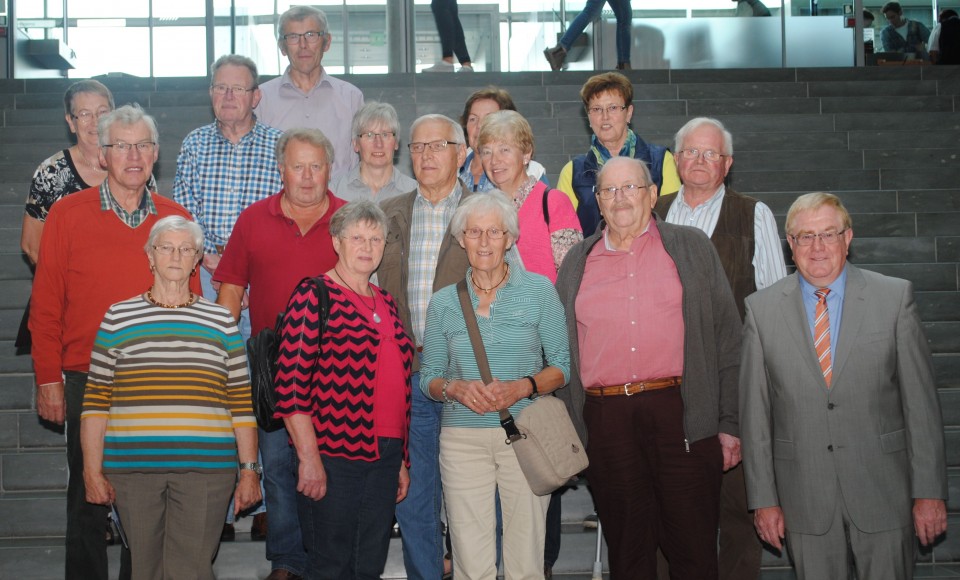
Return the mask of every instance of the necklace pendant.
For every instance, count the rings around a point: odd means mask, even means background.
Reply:
[[[377,312],[373,312],[373,314],[372,318],[374,322],[378,324],[382,322],[381,318]]]

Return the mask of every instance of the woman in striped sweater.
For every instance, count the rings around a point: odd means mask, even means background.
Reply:
[[[145,293],[109,307],[96,337],[83,404],[81,431],[87,501],[98,504],[116,504],[131,549],[133,577],[139,580],[214,580],[212,562],[218,547],[224,512],[233,493],[237,512],[260,502],[256,423],[253,415],[245,349],[234,319],[227,310],[191,292],[188,284],[199,262],[203,238],[201,227],[177,215],[159,220],[151,230],[145,249],[156,280]]]
[[[293,293],[283,319],[276,382],[278,400],[276,416],[283,418],[297,453],[298,513],[308,561],[305,579],[379,579],[386,562],[395,504],[405,498],[409,484],[407,444],[411,403],[410,378],[414,346],[406,334],[392,297],[368,281],[381,262],[387,233],[384,212],[370,199],[344,205],[331,217],[329,229],[339,262],[319,278],[324,288],[318,288],[312,279],[303,281]],[[320,291],[328,295],[326,312],[321,309]]]

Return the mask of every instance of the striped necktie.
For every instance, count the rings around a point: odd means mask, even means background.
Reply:
[[[821,288],[815,291],[818,301],[815,311],[814,338],[814,345],[824,380],[828,388],[831,386],[832,370],[830,330],[830,324],[826,301],[826,297],[830,290],[829,288]]]

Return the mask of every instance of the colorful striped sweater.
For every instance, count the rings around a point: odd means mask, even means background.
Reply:
[[[326,330],[321,337],[318,297],[311,279],[304,281],[294,291],[284,316],[280,341],[278,367],[275,383],[278,397],[276,417],[281,418],[299,414],[310,415],[316,434],[317,444],[321,454],[365,461],[380,459],[374,422],[376,414],[374,407],[378,352],[384,340],[338,286],[326,275],[321,275],[329,293],[329,310]],[[390,370],[401,374],[405,387],[404,462],[408,463],[406,442],[409,430],[411,397],[410,377],[414,348],[400,320],[396,305],[388,293],[375,286],[371,286],[386,306],[394,323],[394,336],[389,338],[397,343],[403,363],[403,367]]]
[[[84,399],[82,418],[98,415],[108,415],[104,446],[104,473],[235,472],[238,466],[234,428],[255,428],[245,348],[234,320],[227,310],[202,298],[189,307],[171,309],[159,307],[138,296],[110,306],[96,336]]]

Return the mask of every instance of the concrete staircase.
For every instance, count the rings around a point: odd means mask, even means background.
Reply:
[[[901,68],[632,71],[636,94],[633,127],[648,141],[672,146],[673,133],[690,117],[704,115],[720,118],[734,134],[735,159],[731,183],[739,191],[761,198],[777,214],[782,232],[784,214],[796,195],[820,189],[839,194],[853,215],[855,238],[850,259],[860,266],[912,280],[932,350],[943,409],[951,491],[949,532],[934,549],[922,552],[921,563],[960,561],[960,275],[960,67]],[[39,162],[69,142],[62,110],[62,95],[69,80],[0,80],[0,421],[0,576],[6,577],[3,562],[27,549],[61,558],[64,529],[66,466],[63,435],[36,420],[30,359],[13,355],[13,339],[30,290],[31,272],[19,250],[19,230],[30,179]],[[491,83],[507,88],[534,128],[537,139],[535,158],[545,165],[553,183],[565,161],[589,147],[589,128],[577,93],[589,73],[513,73],[509,74],[355,76],[348,79],[364,90],[366,97],[391,102],[399,110],[404,141],[410,122],[420,114],[440,112],[457,118],[468,94]],[[206,78],[106,79],[119,104],[136,101],[157,118],[161,135],[160,161],[156,170],[163,194],[171,191],[180,142],[189,130],[212,121]],[[565,518],[565,531],[576,532],[584,500],[582,494]],[[594,535],[570,533],[563,536],[580,550],[592,545]],[[582,558],[562,571],[589,573],[590,561]],[[765,563],[772,568],[786,566],[786,560],[767,553]],[[409,174],[407,150],[401,146],[400,167]]]

